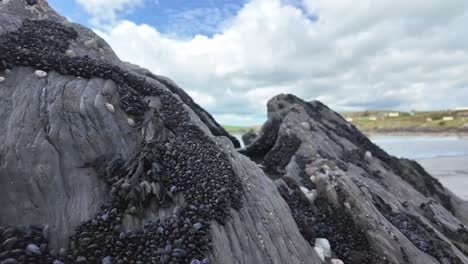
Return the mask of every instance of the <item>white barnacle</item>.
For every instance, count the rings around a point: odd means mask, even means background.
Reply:
[[[65,54],[70,57],[75,57],[76,55],[76,54],[73,50],[69,49],[67,49]]]
[[[42,79],[46,77],[47,77],[47,73],[44,71],[40,70],[36,70],[34,73],[34,74],[37,78]]]
[[[127,118],[127,122],[129,126],[134,127],[135,125],[135,121],[131,118]]]
[[[114,113],[115,111],[115,109],[113,105],[109,103],[105,103],[105,106],[106,108],[109,112]]]

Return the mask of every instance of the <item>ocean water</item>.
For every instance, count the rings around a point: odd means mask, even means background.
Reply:
[[[378,145],[388,153],[397,157],[413,159],[419,162],[430,174],[438,179],[444,186],[463,199],[468,200],[468,137],[446,136],[374,136],[370,138],[374,143]]]
[[[374,136],[370,138],[372,142],[378,145],[387,152],[392,155],[412,159],[426,159],[444,157],[453,157],[468,156],[468,137],[446,136]]]
[[[426,170],[430,174],[435,177],[447,188],[461,198],[468,201],[468,137],[446,136],[372,136],[370,140],[379,146],[391,155],[401,158],[406,158],[415,160],[421,164]],[[239,140],[243,147],[243,143],[240,134],[234,134]]]

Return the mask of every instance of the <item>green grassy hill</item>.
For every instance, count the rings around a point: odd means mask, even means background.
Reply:
[[[363,112],[342,113],[343,117],[356,126],[362,131],[395,130],[406,130],[410,129],[414,130],[421,129],[422,132],[424,129],[433,130],[447,130],[460,128],[468,124],[468,111],[438,111],[416,112],[381,111],[367,111]]]
[[[355,112],[344,112],[340,114],[359,129],[364,132],[383,132],[387,131],[400,132],[448,132],[457,131],[462,128],[468,132],[468,110],[458,111],[433,111],[411,112],[407,112],[387,110],[371,110],[373,111]],[[222,125],[229,133],[244,133],[251,129],[255,131],[259,131],[262,125],[250,126],[242,126]]]

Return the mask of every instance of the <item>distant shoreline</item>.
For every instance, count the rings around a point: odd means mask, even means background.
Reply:
[[[413,128],[409,129],[387,129],[365,130],[360,131],[368,136],[441,136],[439,137],[447,136],[451,136],[468,137],[468,129],[457,129],[439,130],[435,130],[424,128],[419,129],[417,128]]]
[[[455,129],[439,130],[435,130],[424,128],[413,128],[409,129],[400,128],[398,129],[385,129],[363,130],[360,131],[367,136],[431,136],[440,137],[449,136],[468,137],[468,128],[453,130]],[[260,126],[256,126],[254,127],[241,127],[234,129],[227,129],[228,133],[242,135],[246,133],[251,130],[258,133],[260,129]]]

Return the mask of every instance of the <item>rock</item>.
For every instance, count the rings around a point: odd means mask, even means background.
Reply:
[[[318,101],[306,102],[292,95],[278,95],[268,102],[268,119],[253,142],[240,151],[260,163],[266,174],[277,181],[281,180],[286,184],[279,184],[277,188],[289,205],[293,216],[304,237],[312,243],[318,237],[325,237],[330,243],[316,241],[314,249],[322,260],[332,255],[347,263],[468,263],[467,247],[468,233],[466,226],[468,222],[468,204],[447,190],[414,161],[392,157],[379,148],[353,126],[349,126],[343,118]],[[317,192],[312,202],[306,196],[312,190]],[[313,132],[306,130],[303,123],[309,124]],[[326,244],[332,244],[331,253],[327,248]]]
[[[47,73],[44,71],[40,70],[36,70],[34,73],[34,74],[38,79],[42,79],[47,77]]]
[[[250,129],[248,132],[242,135],[242,140],[245,146],[249,145],[257,136],[257,135],[254,130]]]
[[[194,228],[198,230],[202,228],[202,224],[200,223],[195,223],[193,226]]]
[[[37,245],[33,244],[28,244],[26,248],[27,251],[33,254],[37,255],[41,255],[42,253],[40,249]]]
[[[28,263],[42,263],[56,259],[44,250],[40,256],[24,253],[25,246],[32,243],[48,249],[60,249],[58,258],[66,263],[97,263],[109,256],[118,263],[172,262],[176,259],[185,262],[207,256],[201,263],[321,263],[326,257],[323,247],[314,247],[315,238],[322,237],[330,241],[332,254],[347,263],[467,263],[466,228],[468,217],[466,203],[452,194],[414,162],[389,156],[338,115],[319,102],[305,102],[291,95],[279,95],[268,102],[269,118],[256,138],[239,153],[239,142],[225,131],[212,117],[171,80],[119,60],[112,50],[93,32],[76,24],[68,23],[43,1],[34,13],[21,1],[8,1],[0,7],[0,62],[0,68],[15,87],[3,85],[0,92],[0,109],[0,161],[0,199],[3,203],[0,218],[2,251],[12,251]],[[24,227],[31,223],[46,223],[50,225],[48,240],[40,228]],[[50,73],[45,81],[37,81],[36,68]],[[367,150],[373,154],[372,163],[363,158]],[[95,38],[100,50],[93,50],[94,43],[84,43]],[[127,117],[131,117],[138,126],[129,127]],[[66,52],[72,48],[77,55],[72,57]],[[175,214],[170,213],[176,206],[182,208]],[[411,201],[405,207],[399,201]],[[119,106],[118,113],[110,102]],[[147,192],[147,182],[151,187],[151,193]]]

